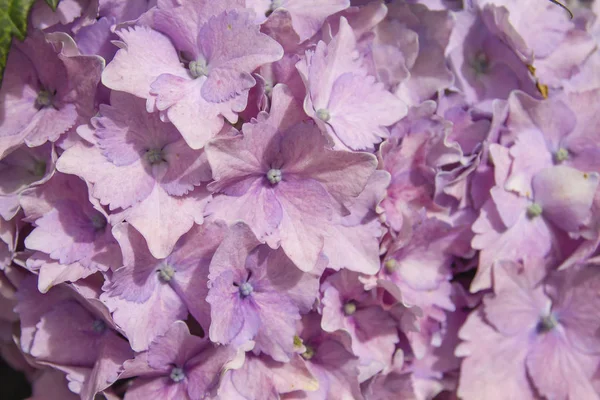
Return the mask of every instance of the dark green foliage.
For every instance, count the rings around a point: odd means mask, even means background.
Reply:
[[[50,6],[53,11],[55,11],[58,4],[59,0],[45,0],[46,3]]]
[[[30,9],[35,0],[0,0],[0,77],[2,76],[11,44],[12,37],[16,37],[20,40],[24,40],[27,32],[27,17]]]

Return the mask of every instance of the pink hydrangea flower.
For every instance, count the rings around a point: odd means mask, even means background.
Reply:
[[[387,127],[400,120],[407,112],[406,105],[398,98],[388,91],[373,76],[368,76],[358,57],[356,39],[354,34],[346,19],[342,17],[337,35],[327,44],[321,40],[317,45],[316,49],[307,53],[305,59],[298,64],[298,68],[303,77],[307,90],[304,105],[304,109],[315,121],[322,130],[326,131],[336,148],[358,150],[373,149],[374,145],[389,135]],[[363,102],[367,102],[370,106],[364,107]]]
[[[348,0],[312,0],[308,1],[304,0],[246,0],[246,6],[254,9],[258,16],[259,21],[264,22],[268,25],[271,20],[277,20],[277,24],[290,24],[297,35],[299,42],[303,42],[309,39],[318,32],[325,21],[328,17],[349,7],[351,2]],[[281,23],[282,19],[286,23]]]
[[[389,369],[392,363],[392,355],[396,344],[399,340],[395,321],[377,302],[373,291],[367,291],[359,280],[358,274],[345,270],[343,270],[327,278],[321,288],[323,295],[323,317],[321,323],[322,329],[327,332],[334,332],[341,329],[346,332],[352,337],[352,352],[360,358],[360,381],[363,381],[381,371]]]
[[[235,360],[236,350],[230,347],[214,345],[207,340],[190,334],[188,327],[183,321],[177,321],[171,325],[164,335],[157,337],[150,345],[147,351],[124,363],[124,376],[137,376],[133,384],[124,397],[128,400],[144,399],[150,397],[159,397],[166,400],[195,399],[204,398],[214,392],[218,386],[221,374],[227,370],[227,365]]]
[[[307,313],[312,307],[317,297],[318,289],[318,276],[300,271],[285,254],[282,249],[274,250],[258,241],[248,226],[236,223],[219,247],[210,265],[208,301],[211,307],[211,324],[209,334],[211,340],[216,343],[229,344],[239,347],[251,340],[255,342],[254,350],[267,354],[277,361],[287,362],[294,353],[294,336],[296,323],[300,318],[300,313]]]
[[[94,112],[94,101],[96,89],[104,63],[100,56],[85,56],[80,54],[72,38],[62,33],[44,34],[37,31],[22,43],[16,43],[7,62],[4,82],[0,90],[0,110],[2,110],[0,120],[0,158],[4,158],[10,152],[23,143],[30,147],[37,147],[48,141],[56,142],[62,134],[91,117]]]
[[[156,113],[146,113],[142,100],[120,92],[112,92],[111,106],[103,105],[100,109],[100,115],[92,120],[92,131],[83,130],[84,140],[77,143],[63,153],[57,164],[58,171],[79,176],[91,185],[91,195],[112,210],[122,210],[113,220],[126,220],[144,236],[153,255],[161,259],[168,255],[179,238],[195,224],[203,221],[203,207],[209,195],[201,186],[202,182],[210,179],[210,172],[202,151],[191,149],[181,137],[173,125],[161,121]],[[80,167],[84,159],[85,168]]]
[[[390,0],[61,0],[55,12],[42,0],[32,5],[26,41],[13,40],[0,91],[0,356],[32,384],[32,400],[84,399],[259,400],[600,399],[600,276],[596,267],[600,262],[600,78],[600,2],[523,0]]]
[[[164,334],[175,321],[186,319],[189,312],[206,330],[210,323],[210,310],[206,302],[208,290],[208,266],[217,247],[225,234],[226,226],[217,223],[194,227],[178,241],[171,254],[162,259],[155,258],[149,251],[141,235],[129,225],[123,223],[116,226],[113,230],[123,253],[123,266],[115,270],[111,278],[104,284],[104,292],[100,297],[113,314],[114,321],[127,335],[132,347],[136,351],[145,351],[156,337]]]
[[[0,216],[6,220],[11,220],[20,209],[20,195],[27,189],[47,182],[52,176],[57,158],[55,150],[52,144],[48,143],[38,147],[32,148],[23,145],[15,149],[0,161],[0,172],[3,178],[0,184]]]
[[[207,209],[213,216],[231,222],[241,220],[248,224],[260,239],[266,239],[273,248],[280,245],[287,256],[302,270],[309,271],[315,266],[324,245],[324,237],[328,236],[334,215],[342,216],[348,214],[347,207],[364,189],[375,168],[376,160],[371,154],[329,150],[325,139],[316,125],[309,121],[305,121],[301,110],[284,86],[274,88],[274,100],[269,114],[261,112],[255,121],[244,125],[242,136],[216,139],[207,146],[206,151],[215,181],[209,184],[209,188],[215,195]],[[348,173],[354,178],[347,181],[343,178]]]
[[[464,342],[457,350],[459,356],[466,357],[462,364],[462,372],[458,394],[465,399],[478,398],[483,395],[492,399],[513,396],[526,399],[538,398],[536,393],[563,398],[597,398],[597,393],[592,382],[598,363],[598,340],[595,333],[598,328],[594,308],[595,294],[599,282],[597,273],[590,269],[579,270],[573,269],[566,273],[557,275],[556,280],[544,285],[536,285],[536,278],[513,263],[497,263],[494,267],[494,295],[486,298],[481,309],[471,315],[459,333]],[[503,393],[488,390],[492,387],[503,387]]]
[[[196,0],[179,4],[168,0],[158,1],[158,8],[150,11],[147,17],[151,26],[138,26],[117,31],[121,40],[120,49],[103,73],[102,81],[108,88],[127,92],[147,100],[148,111],[160,110],[162,118],[170,120],[177,128],[191,147],[197,149],[202,148],[210,138],[216,135],[223,126],[225,118],[234,124],[237,120],[237,114],[245,108],[249,89],[256,83],[250,72],[262,65],[280,59],[283,53],[279,44],[259,31],[259,26],[254,23],[252,14],[239,5],[239,1],[225,1],[217,4],[206,0]],[[179,59],[179,51],[185,58],[184,62]],[[152,47],[147,46],[148,41],[152,43]]]

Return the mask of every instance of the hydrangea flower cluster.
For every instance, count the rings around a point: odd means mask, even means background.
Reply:
[[[393,1],[373,0],[63,0],[55,12],[42,0],[32,8],[29,38],[13,42],[0,92],[0,355],[32,381],[32,400],[74,399],[255,400],[529,399],[590,400],[600,397],[600,1],[569,1],[573,16],[550,0]]]

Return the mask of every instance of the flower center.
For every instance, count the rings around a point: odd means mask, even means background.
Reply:
[[[321,109],[317,110],[316,114],[318,118],[325,122],[327,122],[329,121],[331,117],[329,111],[326,109]]]
[[[315,351],[313,347],[308,345],[305,345],[306,351],[300,355],[306,360],[309,360],[313,358],[315,354]]]
[[[268,10],[266,11],[265,16],[268,17],[278,8],[281,6],[282,0],[273,0]]]
[[[173,367],[170,374],[170,379],[174,382],[178,383],[185,379],[185,374],[182,368],[177,367]]]
[[[239,292],[241,297],[244,298],[248,297],[253,291],[253,286],[248,282],[243,282],[239,287]]]
[[[151,165],[153,165],[161,163],[165,161],[163,153],[161,149],[149,149],[146,153],[146,157],[148,161]]]
[[[348,316],[353,315],[356,311],[357,308],[355,303],[352,301],[350,301],[345,304],[344,305],[343,310],[344,314]]]
[[[297,335],[295,335],[293,339],[294,348],[295,347],[301,347],[303,344],[303,340]]]
[[[95,212],[91,215],[90,220],[92,225],[95,230],[98,231],[102,230],[106,227],[107,223],[107,222],[106,218],[102,214],[98,212]]]
[[[44,89],[42,89],[38,94],[38,95],[35,101],[36,106],[41,109],[47,107],[51,106],[53,102],[54,94]]]
[[[385,270],[388,274],[390,274],[394,272],[398,269],[399,265],[397,261],[394,259],[389,259],[384,262],[384,266]]]
[[[272,81],[266,81],[265,83],[265,87],[264,89],[266,94],[269,95],[272,93],[273,87],[274,85]]]
[[[490,63],[488,56],[483,52],[481,51],[475,55],[471,65],[477,74],[485,74],[489,71]]]
[[[554,157],[556,162],[559,163],[560,163],[568,159],[569,155],[569,153],[567,149],[563,148],[559,148],[557,152],[555,153]]]
[[[534,218],[539,216],[542,214],[543,210],[540,204],[536,203],[532,203],[527,209],[527,214],[529,218]]]
[[[39,177],[40,178],[44,176],[46,172],[46,162],[44,161],[36,161],[33,167],[31,172],[35,177]]]
[[[107,327],[105,322],[99,319],[98,319],[93,322],[93,326],[92,327],[93,331],[100,334],[104,332],[105,331]]]
[[[281,181],[282,179],[282,173],[280,169],[270,169],[267,173],[266,178],[267,176],[268,181],[273,185],[275,185]]]
[[[553,329],[558,325],[558,321],[556,319],[553,314],[549,314],[549,315],[541,317],[536,327],[536,332],[539,334],[547,333]]]
[[[194,78],[198,78],[203,76],[207,76],[209,71],[208,70],[207,61],[202,58],[197,59],[199,60],[191,61],[189,64],[189,69],[191,74]]]
[[[161,281],[166,283],[171,281],[175,273],[175,271],[173,267],[167,264],[166,264],[158,270],[159,278]]]

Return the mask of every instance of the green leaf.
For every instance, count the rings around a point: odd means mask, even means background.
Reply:
[[[45,0],[45,1],[51,8],[54,12],[56,10],[59,0]]]
[[[6,63],[13,36],[24,41],[27,31],[27,17],[30,9],[35,0],[0,0],[0,78],[2,76]]]

